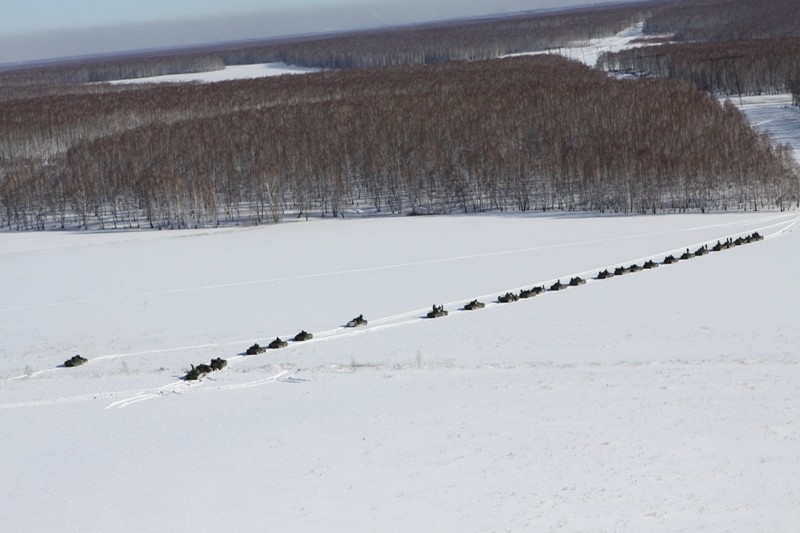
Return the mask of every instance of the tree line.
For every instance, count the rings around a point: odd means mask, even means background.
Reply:
[[[687,83],[653,80],[613,80],[603,73],[556,56],[543,56],[340,71],[303,76],[304,84],[287,78],[255,80],[209,86],[195,85],[127,91],[140,110],[155,108],[196,109],[183,119],[143,121],[142,125],[76,142],[63,153],[44,160],[19,161],[7,166],[0,184],[0,223],[15,230],[55,227],[129,227],[180,228],[280,221],[284,216],[340,216],[364,210],[404,214],[425,214],[503,210],[654,212],[739,209],[788,208],[800,201],[797,169],[788,150],[753,131],[732,104],[722,105]],[[248,94],[273,95],[268,106],[257,95],[243,108],[230,105]]]
[[[627,50],[601,57],[598,66],[607,70],[623,70],[645,75],[689,81],[704,90],[719,94],[749,94],[756,95],[790,91],[798,95],[797,86],[800,79],[800,3],[796,0],[768,0],[757,2],[746,0],[677,0],[655,6],[644,24],[644,33],[648,35],[668,35],[673,43]]]
[[[763,39],[778,39],[790,37],[800,37],[800,3],[795,0],[675,0],[658,6],[645,21],[644,30],[645,34],[674,34],[673,40],[684,42],[714,42]]]
[[[132,79],[174,74],[205,72],[225,69],[224,59],[216,54],[202,53],[187,51],[177,51],[170,53],[159,52],[124,55],[114,57],[90,58],[62,62],[52,65],[44,65],[0,70],[0,102],[45,95],[62,94],[66,92],[92,93],[119,90],[112,87],[88,87],[80,85],[123,79]]]
[[[706,91],[714,93],[756,95],[789,92],[796,88],[800,79],[800,38],[783,38],[700,43],[676,43],[634,48],[613,53],[603,53],[598,60],[597,67],[611,71],[628,71],[643,75],[687,81]]]
[[[409,64],[426,64],[457,60],[487,59],[520,52],[542,51],[550,47],[563,47],[572,43],[615,34],[647,17],[651,11],[648,3],[641,2],[622,6],[596,6],[553,13],[511,16],[487,21],[477,21],[430,25],[390,30],[382,30],[311,39],[278,47],[280,60],[289,64],[323,68],[357,68]],[[221,52],[226,64],[249,63],[258,62],[264,52],[270,56],[271,49],[251,46]]]
[[[83,93],[98,91],[74,86],[87,83],[217,70],[233,65],[279,62],[295,65],[324,68],[346,68],[441,62],[451,60],[488,58],[511,53],[543,50],[549,47],[560,47],[574,41],[614,34],[647,16],[651,12],[647,1],[619,6],[600,6],[549,13],[522,14],[487,20],[442,22],[398,28],[351,32],[331,35],[273,39],[254,42],[189,48],[168,52],[141,53],[99,58],[88,58],[51,65],[0,70],[0,102],[23,98],[63,93],[63,86],[72,86],[71,91]]]

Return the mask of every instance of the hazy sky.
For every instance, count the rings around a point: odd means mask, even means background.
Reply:
[[[564,7],[588,2],[579,0],[351,0],[347,1],[327,0],[4,0],[0,14],[0,63],[118,51],[258,38],[303,33],[333,31],[465,16],[486,15],[543,8]]]

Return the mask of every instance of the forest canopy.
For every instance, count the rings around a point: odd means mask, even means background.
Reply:
[[[601,72],[557,56],[544,55],[504,59],[353,70],[216,84],[141,89],[133,93],[97,95],[62,127],[83,123],[85,139],[37,164],[23,164],[9,170],[0,188],[3,224],[16,229],[72,226],[181,228],[232,223],[278,221],[285,215],[343,215],[354,209],[396,213],[443,213],[497,210],[580,210],[628,212],[784,208],[798,201],[798,177],[788,151],[753,131],[737,110],[684,83],[649,80],[615,80]],[[124,105],[153,112],[133,128]],[[46,101],[22,108],[27,119],[38,109],[49,109]],[[92,128],[101,128],[104,134],[92,135]],[[53,104],[55,115],[64,104]]]
[[[800,10],[797,0],[772,0],[756,5],[745,0],[662,0],[506,17],[297,38],[85,60],[0,72],[0,225],[13,229],[150,227],[180,228],[279,221],[285,216],[339,216],[362,211],[402,214],[469,212],[495,210],[584,210],[628,213],[787,208],[800,202],[797,166],[787,148],[754,131],[731,103],[719,104],[715,94],[757,94],[792,91],[800,101],[800,32],[794,21]],[[225,65],[274,61],[327,68],[318,74],[206,84],[112,85],[98,82],[114,79],[222,69]],[[512,52],[541,51],[612,34],[641,21],[652,45],[600,56],[599,67],[632,72],[637,79],[621,80],[554,55],[496,59]]]

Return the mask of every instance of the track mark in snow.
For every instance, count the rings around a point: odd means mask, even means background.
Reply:
[[[763,222],[779,221],[773,223],[689,245],[688,248],[695,248],[714,240],[723,240],[755,231],[759,231],[767,239],[777,238],[800,224],[800,216],[783,214],[765,219],[756,219],[657,232],[591,241],[583,241],[584,244],[658,235],[704,229],[738,226],[747,226],[756,221]],[[311,340],[300,342],[290,341],[288,346],[280,350],[285,351],[303,345],[330,341],[423,322],[429,320],[423,317],[430,307],[421,308],[381,318],[370,320],[368,325],[355,328],[340,327],[318,333]],[[670,254],[679,253],[688,246],[677,248],[638,258],[599,267],[546,280],[542,280],[511,289],[505,289],[482,295],[446,302],[446,306],[458,305],[471,299],[483,299],[492,298],[503,292],[516,292],[524,288],[551,284],[558,279],[569,279],[576,276],[586,277],[587,284],[596,282],[590,274],[624,264],[637,263]],[[199,349],[214,347],[241,346],[254,341],[249,339],[166,348],[125,353],[104,355],[90,359],[88,363],[112,359]],[[441,262],[461,259],[512,253],[563,246],[572,246],[582,243],[569,243],[543,247],[537,247],[437,260],[432,262]],[[7,380],[17,380],[58,371],[61,368],[52,368],[32,373],[12,377]],[[235,365],[243,361],[257,356],[237,356],[227,358],[230,365]],[[486,304],[486,308],[508,305],[493,301]],[[365,270],[396,268],[402,265],[392,265]],[[406,265],[429,264],[429,260],[403,264]],[[771,234],[765,234],[766,229],[781,228]],[[292,334],[284,334],[281,338],[292,338]],[[152,397],[148,396],[134,401],[144,401]],[[154,398],[163,394],[156,392]],[[333,275],[331,274],[319,274],[314,276]],[[539,298],[551,292],[548,291]]]
[[[710,241],[717,240],[723,241],[728,238],[733,238],[757,231],[767,239],[771,239],[782,235],[800,223],[800,216],[794,215],[779,215],[760,222],[780,221],[753,229],[726,235],[681,247],[664,251],[646,256],[562,276],[558,278],[542,280],[511,289],[501,290],[475,297],[466,298],[444,303],[448,307],[461,304],[471,299],[481,300],[494,297],[504,292],[517,292],[524,288],[553,284],[558,279],[568,280],[573,277],[580,276],[586,278],[587,284],[597,282],[591,275],[602,270],[625,264],[639,263],[649,259],[660,258],[671,254],[680,253],[687,247],[693,249],[706,244]],[[307,342],[335,340],[401,326],[405,326],[430,321],[423,316],[430,308],[426,307],[374,320],[370,320],[367,326],[356,328],[341,328],[331,335],[313,339]],[[725,227],[747,225],[753,221],[752,220],[740,223],[729,223],[703,227],[703,229],[714,227]],[[495,301],[486,302],[486,309],[509,305]],[[781,228],[773,233],[764,235],[767,229]],[[547,291],[536,298],[549,295],[552,291]],[[672,232],[666,231],[646,235],[654,235]],[[448,315],[457,316],[462,313]]]
[[[603,280],[595,280],[592,275],[600,271],[621,265],[644,262],[649,259],[661,258],[671,254],[682,253],[685,248],[694,249],[715,240],[723,241],[728,238],[734,238],[757,231],[767,239],[771,239],[780,236],[800,223],[800,215],[781,215],[760,220],[762,222],[781,221],[756,228],[722,236],[649,255],[562,276],[546,280],[542,280],[511,289],[505,289],[474,297],[465,298],[443,303],[447,307],[461,304],[471,299],[484,300],[505,292],[517,292],[524,288],[552,284],[558,279],[566,280],[578,276],[585,277],[588,284]],[[376,332],[386,329],[423,323],[429,321],[424,315],[431,307],[421,308],[390,316],[376,319],[370,319],[368,325],[355,328],[339,328],[318,334],[312,340],[301,342],[290,342],[285,350],[302,345],[336,340]],[[701,228],[740,226],[751,224],[752,220],[744,222],[720,224]],[[509,305],[495,301],[486,302],[486,309]],[[765,234],[767,229],[780,228],[777,232]],[[549,295],[552,291],[547,291],[535,298],[539,298]],[[653,235],[672,232],[671,231],[648,234]],[[456,313],[448,316],[458,316],[463,313]]]
[[[134,395],[133,397],[118,402],[114,402],[114,404],[122,403],[135,398],[141,398],[150,394],[156,394],[160,391],[164,390],[171,386],[176,385],[174,383],[156,388],[120,391],[98,392],[66,397],[37,400],[0,404],[0,410],[28,407],[49,406],[83,402],[106,398],[112,398],[121,395]]]
[[[180,394],[190,392],[198,392],[221,391],[238,390],[252,388],[275,382],[290,372],[287,369],[272,376],[255,380],[249,382],[226,385],[211,386],[207,386],[208,380],[200,380],[194,383],[188,382],[183,380],[169,384],[159,388],[146,390],[135,396],[114,402],[108,405],[105,409],[111,409],[116,408],[121,409],[137,403],[154,399],[170,394]]]
[[[117,393],[91,393],[87,394],[69,397],[39,400],[33,400],[21,402],[15,402],[3,404],[0,404],[0,410],[17,409],[17,408],[32,407],[59,405],[71,403],[76,403],[94,400],[103,397],[112,396]]]
[[[188,351],[205,348],[213,348],[233,346],[240,346],[254,341],[250,337],[249,339],[229,341],[217,343],[212,343],[163,348],[133,352],[128,352],[98,356],[90,359],[82,367],[101,361],[147,355],[151,355],[184,351]],[[62,370],[63,366],[46,369],[26,374],[9,377],[7,381],[19,380],[53,373]],[[228,364],[237,364],[247,357],[236,355],[226,358]]]
[[[144,389],[137,394],[131,397],[113,402],[106,407],[106,409],[118,408],[121,409],[133,404],[152,399],[169,394],[175,394],[187,391],[193,385],[188,382],[184,381],[177,381],[160,387],[151,389]]]
[[[105,407],[106,410],[113,409],[122,409],[138,403],[174,394],[182,394],[198,392],[225,391],[246,389],[261,386],[279,381],[291,371],[283,370],[274,375],[248,382],[226,385],[206,385],[214,381],[204,380],[193,382],[180,380],[158,387],[143,389],[90,393],[67,397],[0,404],[0,410],[5,410],[31,407],[50,406],[84,402],[107,398],[113,398],[125,395],[127,397],[112,402]],[[289,377],[287,382],[293,383],[307,381],[301,378],[295,378]]]
[[[206,379],[195,382],[180,381],[169,384],[159,388],[146,390],[139,394],[132,397],[114,402],[108,405],[105,409],[111,409],[116,408],[121,409],[137,403],[165,396],[171,394],[181,394],[191,392],[199,392],[220,391],[239,390],[257,387],[276,382],[282,377],[289,373],[289,370],[284,370],[272,376],[255,380],[249,382],[226,385],[209,386],[207,383],[214,383]]]
[[[0,308],[0,313],[52,307],[73,305],[118,299],[126,299],[134,297],[153,296],[231,288],[274,283],[365,273],[452,262],[467,261],[482,258],[493,257],[585,245],[619,241],[719,228],[740,226],[745,227],[755,223],[766,222],[785,218],[790,215],[781,214],[766,219],[759,218],[693,227],[659,231],[599,239],[568,242],[475,254],[471,254],[442,258],[408,262],[370,267],[315,273],[238,282],[143,292],[129,295],[115,295],[99,298],[84,299],[6,308]]]
[[[248,382],[210,387],[199,389],[198,392],[219,391],[239,390],[244,389],[252,388],[279,381],[284,376],[290,372],[288,369],[280,372],[276,375]]]

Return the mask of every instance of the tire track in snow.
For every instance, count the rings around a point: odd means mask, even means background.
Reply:
[[[239,390],[257,387],[276,382],[291,371],[284,370],[274,375],[247,382],[226,385],[210,386],[205,384],[214,382],[202,380],[195,382],[189,382],[182,380],[175,381],[159,387],[118,391],[97,392],[65,397],[0,404],[0,411],[5,410],[32,407],[51,406],[85,402],[100,399],[117,397],[127,395],[127,397],[109,403],[104,409],[122,409],[138,403],[175,394],[183,394],[201,392]]]
[[[469,254],[457,256],[368,267],[271,278],[228,283],[142,292],[126,295],[117,295],[4,308],[0,308],[0,313],[74,305],[137,297],[153,296],[241,287],[321,278],[381,271],[428,265],[471,260],[489,257],[494,257],[554,249],[627,240],[711,229],[739,226],[745,227],[752,224],[785,218],[792,215],[781,214],[768,218],[755,218],[738,221],[684,228],[597,239],[576,241],[474,254]]]
[[[680,247],[633,259],[561,276],[557,278],[543,280],[510,289],[503,289],[486,294],[443,303],[447,306],[455,306],[471,299],[484,299],[494,297],[505,292],[517,292],[524,288],[551,284],[558,280],[579,276],[586,277],[587,284],[597,282],[589,275],[602,270],[625,264],[637,263],[675,253],[680,253],[686,248],[695,248],[716,240],[721,241],[757,231],[763,234],[766,239],[776,238],[790,231],[800,223],[800,215],[780,215],[766,219],[758,219],[762,222],[780,221],[755,228]],[[368,325],[355,328],[339,327],[317,333],[311,340],[298,342],[292,341],[293,334],[277,335],[282,338],[289,339],[289,344],[281,352],[297,348],[298,346],[330,341],[423,322],[429,320],[423,317],[430,307],[421,308],[369,321]],[[241,346],[253,341],[253,338],[242,340],[166,348],[100,356],[90,359],[87,364],[113,359],[199,349],[213,347]],[[720,227],[743,226],[752,224],[752,220],[685,229],[679,231],[690,231]],[[51,373],[61,370],[61,366],[8,378],[9,381]],[[258,356],[244,356],[236,355],[227,359],[230,365],[235,365]],[[486,309],[506,305],[496,301],[486,303]],[[649,236],[673,233],[673,230],[639,235]],[[764,234],[768,229],[781,228],[771,234]],[[548,295],[548,291],[536,298]],[[611,238],[606,240],[616,240],[620,238]],[[585,241],[592,243],[602,241]]]
[[[130,394],[134,396],[115,401],[106,406],[106,409],[122,409],[135,404],[172,394],[180,394],[190,392],[205,392],[239,390],[261,386],[276,382],[291,371],[284,370],[274,375],[243,383],[237,383],[226,385],[202,386],[210,381],[204,380],[194,383],[179,380],[160,387],[120,392],[93,393],[54,399],[0,404],[0,410],[39,406],[58,405],[90,401],[100,398]],[[326,342],[380,331],[392,328],[422,323],[428,320],[423,315],[429,308],[426,307],[371,321],[367,326],[352,328],[341,327],[323,332],[308,341],[292,342],[282,350],[317,342]],[[636,263],[682,251],[685,247],[681,247],[638,258],[542,281],[524,285],[507,291],[514,292],[533,286],[547,285],[559,279],[566,279],[577,276],[586,276],[587,284],[603,281],[592,278],[589,274],[620,265]],[[128,354],[106,355],[93,359],[89,362],[136,355],[163,353],[204,347],[242,344],[249,341],[219,343],[145,351]],[[780,227],[776,232],[764,236],[766,240],[779,237],[793,230],[800,222],[800,216],[795,216],[790,222],[783,221],[755,229],[761,233],[769,229]],[[235,356],[228,359],[230,366],[259,356],[254,356]],[[495,300],[486,304],[486,310],[506,305]],[[736,234],[719,237],[719,241],[743,235],[749,232],[741,232]],[[478,299],[492,298],[503,290],[476,297]],[[687,245],[691,249],[705,245],[709,240]],[[464,302],[463,298],[456,301],[448,302],[444,306],[452,306]],[[47,369],[30,375],[36,375],[54,371],[59,369]],[[536,298],[549,295],[553,291],[547,291]],[[9,379],[22,379],[26,375]],[[458,313],[450,316],[455,316],[466,313]]]
[[[211,343],[165,348],[132,352],[128,352],[103,355],[88,359],[87,363],[80,366],[84,366],[101,361],[147,355],[153,355],[163,353],[169,353],[179,351],[186,351],[206,348],[239,345],[248,342],[249,340],[234,341],[219,343]],[[63,365],[56,367],[11,377],[7,381],[17,380],[39,376],[59,371],[64,368]]]
[[[661,258],[671,254],[681,254],[686,248],[695,249],[715,240],[723,241],[728,238],[734,239],[757,231],[767,239],[771,239],[782,235],[800,223],[800,215],[781,215],[760,221],[767,222],[781,218],[779,222],[706,240],[653,254],[562,276],[555,278],[530,283],[510,289],[503,289],[475,297],[465,298],[443,303],[447,307],[461,304],[471,299],[482,299],[493,298],[505,292],[517,292],[522,289],[534,286],[549,285],[561,279],[566,280],[577,276],[586,277],[587,284],[604,280],[595,280],[591,275],[603,270],[626,264],[639,263],[650,259]],[[422,323],[429,320],[424,316],[431,308],[427,306],[423,308],[416,309],[398,314],[369,321],[368,325],[356,328],[339,328],[316,335],[312,340],[301,342],[290,342],[284,350],[303,344],[310,344],[316,342],[323,342],[376,332],[385,329]],[[508,305],[496,301],[486,302],[486,309]],[[737,226],[741,223],[726,223],[717,227]],[[764,234],[768,229],[782,228],[775,232],[770,234]],[[536,298],[548,295],[552,292],[547,291]],[[285,335],[280,338],[292,337]],[[787,221],[788,216],[792,219]]]
[[[273,376],[248,382],[200,388],[197,392],[229,391],[230,390],[239,390],[257,387],[276,382],[291,371],[287,370],[284,370]]]
[[[694,249],[704,245],[713,240],[723,241],[728,238],[734,239],[757,231],[763,235],[766,230],[781,227],[778,231],[764,236],[765,240],[778,237],[791,230],[800,223],[800,215],[786,215],[778,217],[773,217],[763,221],[767,222],[780,218],[784,220],[754,229],[726,235],[717,238],[703,241],[649,255],[562,276],[527,284],[510,289],[503,289],[475,297],[463,298],[441,304],[447,307],[461,304],[472,299],[481,299],[494,298],[499,294],[507,292],[518,292],[523,289],[535,286],[548,286],[562,279],[566,280],[578,276],[585,277],[587,284],[604,280],[596,280],[591,275],[603,270],[622,265],[644,262],[649,259],[662,258],[670,254],[681,253],[687,248]],[[321,341],[338,339],[355,335],[368,333],[374,331],[428,321],[424,316],[431,307],[425,307],[375,320],[370,320],[367,326],[356,328],[356,331],[319,339]],[[486,302],[486,309],[504,306],[508,304],[495,301]],[[531,299],[539,298],[551,294],[549,290]],[[792,220],[786,221],[787,216],[791,216]],[[723,226],[736,225],[740,224],[724,224]],[[305,342],[313,342],[316,338]]]
[[[105,409],[122,409],[131,405],[165,396],[169,394],[181,394],[189,392],[197,392],[220,391],[239,390],[257,387],[276,382],[282,377],[289,373],[289,370],[285,370],[266,378],[261,378],[249,382],[215,386],[203,386],[210,381],[204,380],[200,380],[194,383],[188,382],[183,380],[177,381],[156,389],[148,389],[143,391],[139,394],[129,398],[116,401],[108,405]]]
[[[118,393],[123,394],[135,393],[135,395],[131,397],[113,402],[106,407],[106,409],[117,408],[121,409],[132,404],[170,394],[176,394],[188,390],[191,384],[185,381],[176,381],[160,387],[148,389],[143,389],[139,391],[132,391],[128,393]]]

